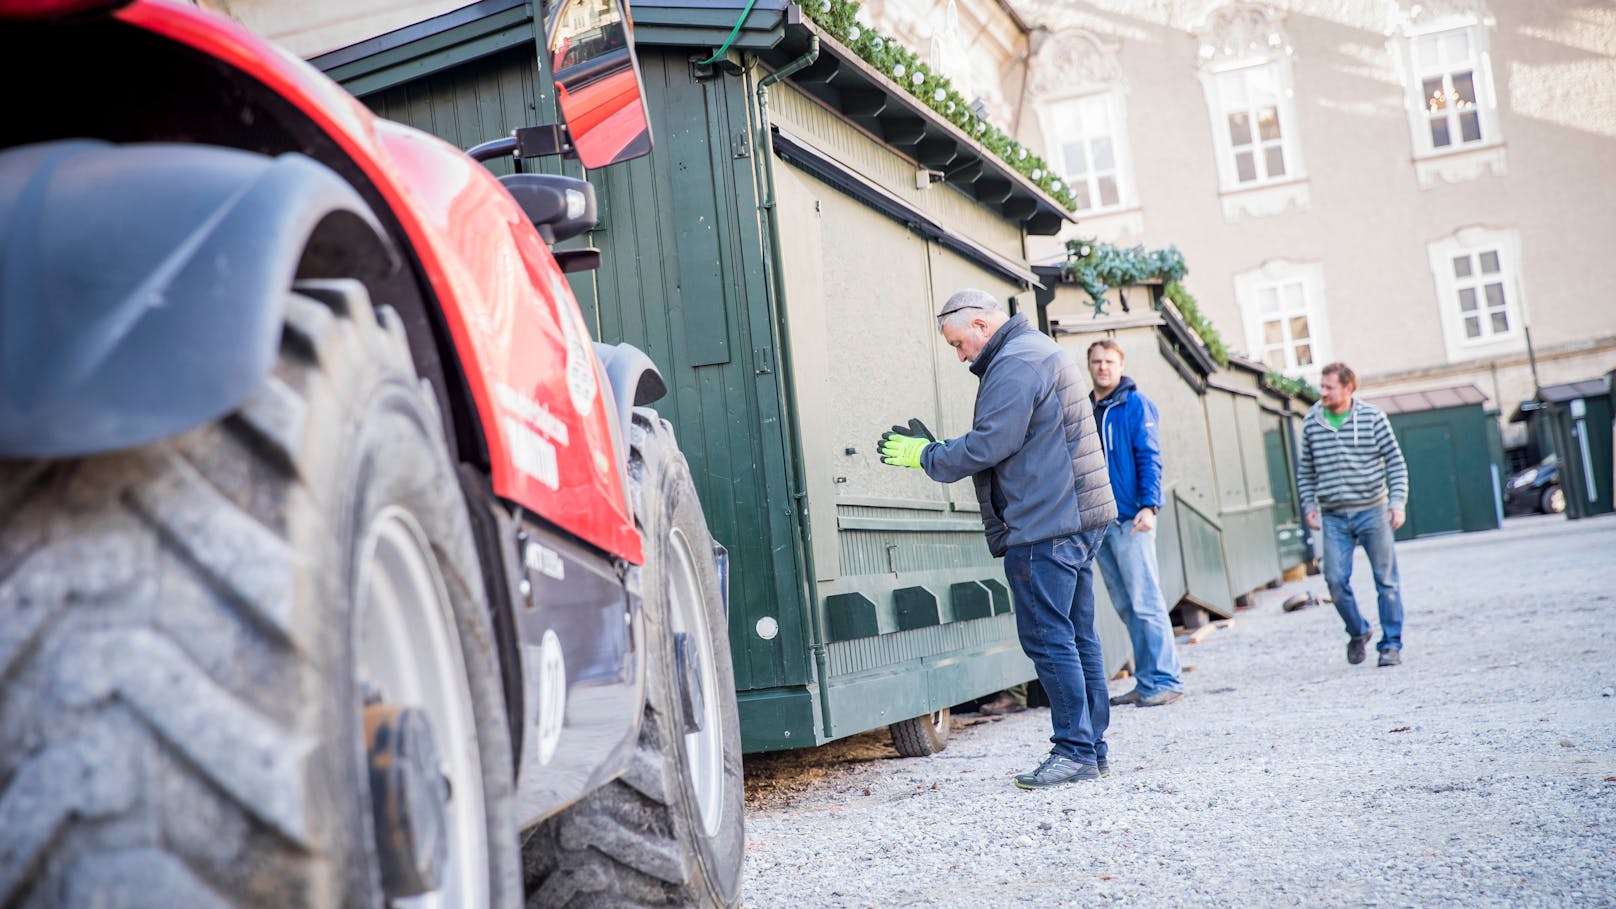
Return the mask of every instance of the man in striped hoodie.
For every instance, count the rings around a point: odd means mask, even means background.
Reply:
[[[1359,610],[1351,586],[1354,548],[1361,544],[1368,556],[1376,586],[1382,635],[1378,645],[1380,666],[1395,666],[1401,663],[1403,609],[1392,533],[1404,523],[1408,489],[1407,466],[1384,411],[1353,397],[1357,386],[1355,372],[1340,361],[1323,367],[1320,384],[1321,400],[1310,409],[1303,420],[1298,473],[1298,493],[1309,528],[1323,531],[1324,572],[1329,590],[1348,633],[1347,660],[1353,664],[1362,663],[1373,630]]]

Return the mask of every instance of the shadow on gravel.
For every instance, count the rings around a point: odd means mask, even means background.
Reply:
[[[750,809],[764,801],[777,804],[813,790],[839,771],[886,761],[905,761],[892,747],[890,733],[883,728],[855,735],[816,747],[745,755],[743,762],[745,781],[745,800]],[[964,714],[951,717],[951,736],[958,735],[961,730],[985,723],[998,722],[1003,718]]]

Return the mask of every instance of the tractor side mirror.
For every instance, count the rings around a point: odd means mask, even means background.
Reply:
[[[633,43],[632,25],[622,0],[556,0],[548,5],[547,44],[560,112],[567,125],[577,157],[587,169],[599,168],[649,154],[652,142],[643,86]]]

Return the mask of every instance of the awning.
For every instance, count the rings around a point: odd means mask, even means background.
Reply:
[[[1389,415],[1422,412],[1446,408],[1482,404],[1486,404],[1487,396],[1472,383],[1438,389],[1377,396],[1364,396],[1365,401],[1381,409]]]

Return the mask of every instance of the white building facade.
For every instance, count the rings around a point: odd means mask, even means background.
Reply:
[[[1357,369],[1363,388],[1376,394],[1475,384],[1505,416],[1535,390],[1531,360],[1543,385],[1594,377],[1616,368],[1616,309],[1603,265],[1616,245],[1616,5],[1575,0],[1288,0],[1270,3],[1143,0],[1016,0],[1013,13],[991,0],[966,0],[964,13],[944,11],[961,0],[884,0],[871,6],[878,28],[921,36],[931,22],[998,20],[1027,27],[1019,48],[966,39],[972,55],[1001,75],[1000,95],[1022,103],[997,119],[1064,172],[1079,198],[1078,223],[1063,234],[1151,248],[1177,245],[1191,266],[1186,283],[1231,346],[1281,371],[1316,381],[1322,364],[1341,359]],[[1045,241],[1028,251],[1036,261],[1060,254],[1058,243]],[[1506,445],[1521,442],[1519,426],[1505,426]]]

